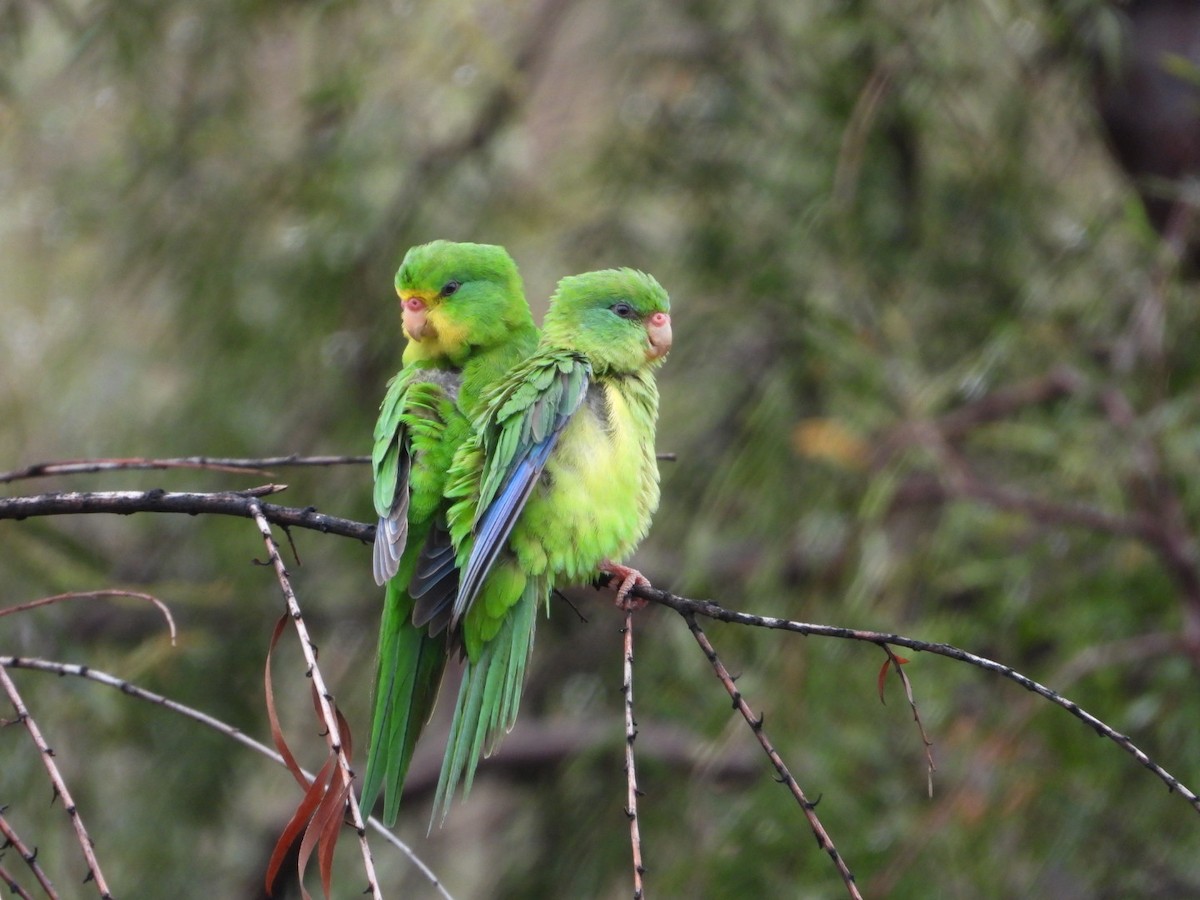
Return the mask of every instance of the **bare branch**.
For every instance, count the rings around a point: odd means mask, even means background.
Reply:
[[[630,608],[626,612],[623,630],[624,640],[623,685],[626,741],[625,752],[625,766],[627,777],[627,802],[626,813],[629,819],[633,866],[634,900],[641,900],[645,896],[643,878],[645,871],[643,862],[637,803],[638,793],[634,749],[637,732],[633,712],[633,612]]]
[[[166,490],[90,492],[54,492],[35,495],[0,498],[0,520],[23,520],[36,517],[87,514],[177,513],[190,515],[211,514],[251,518],[251,500],[286,490],[288,485],[271,484],[245,490],[210,492],[170,492]],[[267,521],[286,528],[298,527],[373,543],[376,526],[318,512],[315,507],[295,508],[260,502],[259,507]]]
[[[286,569],[266,518],[257,498],[251,498],[251,512],[267,547],[270,563],[273,567],[286,601],[288,612],[296,629],[325,727],[325,737],[330,751],[337,759],[342,783],[347,795],[347,803],[352,824],[358,836],[371,895],[378,900],[383,900],[357,799],[352,789],[353,774],[340,731],[332,694],[326,686],[317,662],[315,645],[309,635]]]
[[[80,813],[53,758],[54,752],[46,742],[36,722],[30,715],[5,666],[0,663],[0,683],[18,714],[18,720],[24,724],[40,754],[54,788],[56,797],[61,797],[66,811],[71,820],[88,866],[88,877],[84,880],[94,880],[102,900],[111,900],[112,895],[107,885],[94,852],[94,845],[87,831]]]
[[[1200,797],[1169,772],[1157,764],[1127,736],[1118,732],[1074,702],[1006,665],[968,652],[948,644],[926,641],[895,634],[800,622],[728,610],[711,601],[699,601],[681,597],[652,587],[635,586],[629,594],[672,608],[683,616],[700,615],[723,622],[788,631],[804,635],[827,637],[884,645],[903,646],[915,651],[932,653],[972,665],[1008,679],[1066,710],[1104,737],[1115,743],[1166,784],[1171,791],[1178,793],[1200,814]]]
[[[269,485],[264,487],[240,491],[206,492],[169,492],[164,490],[103,492],[62,492],[20,497],[0,498],[0,519],[20,520],[40,516],[104,513],[125,515],[140,512],[181,513],[190,515],[213,514],[252,518],[251,503],[255,503],[269,522],[286,527],[299,527],[361,540],[369,543],[373,541],[375,526],[319,513],[312,506],[301,509],[258,502],[257,497],[287,489],[285,485]]]
[[[0,483],[55,476],[115,471],[185,469],[231,472],[252,471],[271,476],[270,468],[315,466],[358,465],[370,463],[370,456],[307,456],[293,455],[256,458],[230,458],[199,456],[176,458],[119,458],[61,461],[37,463],[18,469],[0,473]]]
[[[844,883],[851,898],[862,900],[853,875],[815,813],[815,803],[809,801],[768,738],[763,728],[763,715],[755,716],[702,630],[691,613],[681,613],[708,660],[733,701],[734,706],[744,718],[778,773],[781,781],[788,787],[802,809],[817,840],[818,846],[830,856]],[[643,596],[635,589],[632,593]]]
[[[369,542],[374,539],[374,526],[317,513],[313,508],[298,509],[262,503],[258,497],[284,489],[276,484],[245,491],[206,493],[167,492],[160,490],[141,492],[63,493],[0,499],[0,519],[23,519],[32,516],[98,512],[126,514],[141,511],[155,512],[210,513],[259,518],[269,540],[269,522],[312,529]],[[649,587],[636,587],[631,594],[672,608],[686,617],[700,615],[727,622],[872,643],[886,649],[890,645],[933,653],[973,665],[1012,680],[1031,692],[1063,708],[1127,752],[1200,813],[1200,797],[1154,761],[1130,740],[1067,698],[1003,664],[948,645],[893,634],[790,621],[727,610],[714,603],[683,598]],[[955,467],[948,482],[912,481],[905,490],[930,492],[938,499],[953,495],[969,496],[1005,508],[1023,511],[1043,521],[1090,528],[1102,532],[1139,538],[1159,547],[1164,539],[1163,524],[1146,513],[1117,516],[1085,506],[1059,504],[1013,490],[987,485],[973,478],[966,466]],[[1197,571],[1191,542],[1184,531],[1184,540],[1175,546],[1181,569]],[[349,776],[348,762],[342,764],[343,779]],[[306,637],[301,639],[307,653],[312,648]],[[276,551],[273,558],[278,568],[283,568]],[[362,835],[361,819],[356,825]]]
[[[28,669],[62,676],[67,675],[84,678],[116,689],[127,695],[162,707],[208,727],[286,768],[285,760],[277,751],[247,735],[239,729],[201,711],[89,666],[25,657],[0,656],[0,667]],[[408,857],[415,867],[426,877],[445,900],[453,900],[438,878],[410,847],[384,826],[381,821],[371,817],[367,824]],[[315,777],[313,773],[302,769],[302,774],[311,781]]]
[[[11,845],[29,867],[35,877],[50,900],[58,900],[58,895],[49,879],[37,861],[37,849],[30,850],[4,816],[5,807],[0,807],[0,834],[4,837],[6,845]],[[6,876],[5,880],[14,891],[18,890],[11,876]],[[22,896],[30,896],[21,890]]]
[[[25,900],[32,900],[31,896],[15,879],[3,866],[0,866],[0,882],[3,882],[13,894]]]

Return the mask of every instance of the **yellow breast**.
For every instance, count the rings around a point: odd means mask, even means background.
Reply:
[[[589,396],[565,428],[537,491],[531,498],[521,519],[529,525],[513,536],[514,549],[532,571],[550,570],[573,580],[590,577],[601,560],[617,560],[630,552],[647,532],[650,516],[658,502],[658,474],[652,448],[647,448],[639,438],[634,412],[613,383],[591,385]]]

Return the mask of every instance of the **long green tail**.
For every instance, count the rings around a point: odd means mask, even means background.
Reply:
[[[382,787],[385,800],[383,820],[390,827],[394,825],[398,814],[402,789],[418,738],[434,707],[448,655],[445,634],[430,638],[424,629],[416,629],[411,622],[413,602],[402,585],[403,571],[388,583],[381,626],[376,678],[376,693],[371,737],[360,802],[363,809],[370,812]]]
[[[504,735],[512,729],[517,716],[529,654],[532,649],[539,601],[547,592],[543,579],[529,577],[520,595],[494,637],[483,644],[476,660],[467,662],[457,700],[434,803],[432,825],[439,815],[444,819],[458,783],[462,780],[464,797],[469,791],[481,755],[490,755]]]

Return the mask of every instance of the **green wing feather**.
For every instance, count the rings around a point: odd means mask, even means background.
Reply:
[[[376,583],[382,585],[395,577],[406,547],[410,520],[424,521],[440,503],[444,480],[442,475],[449,463],[448,455],[469,429],[465,420],[454,407],[460,379],[459,373],[438,368],[414,366],[404,369],[390,381],[375,428],[372,455],[374,481],[373,500],[378,519],[377,534],[373,549],[373,566]],[[431,454],[424,464],[418,464],[417,480],[426,482],[410,485],[413,461],[423,454]],[[438,451],[449,440],[448,453]],[[410,512],[410,504],[415,499],[419,507]]]
[[[369,755],[362,788],[362,805],[369,811],[382,789],[385,797],[384,821],[390,826],[396,822],[403,785],[419,736],[434,707],[448,652],[445,637],[432,637],[410,624],[412,602],[401,583],[394,579],[387,587],[376,673],[376,707],[373,720]]]
[[[362,791],[362,805],[370,810],[382,788],[385,796],[384,820],[390,827],[397,817],[402,786],[421,730],[432,712],[448,653],[445,637],[434,637],[411,624],[414,601],[407,590],[424,541],[435,525],[450,459],[469,426],[454,402],[454,392],[445,376],[426,381],[420,371],[393,380],[404,390],[388,390],[380,418],[390,420],[392,437],[376,430],[376,452],[382,444],[385,451],[376,456],[377,485],[395,470],[409,470],[406,481],[395,486],[409,497],[402,505],[393,500],[387,509],[404,508],[406,514],[401,555],[387,585],[377,656],[375,705],[370,744]],[[377,510],[381,498],[377,490]]]
[[[374,480],[373,500],[378,519],[376,540],[373,549],[373,570],[376,583],[382,585],[395,575],[407,540],[409,491],[408,481],[410,457],[407,452],[405,435],[401,416],[412,371],[404,370],[390,381],[375,429],[372,456]]]
[[[493,570],[493,579],[505,581],[508,594],[517,583],[520,588],[496,632],[477,652],[476,658],[468,659],[457,700],[434,803],[434,816],[445,817],[455,790],[461,779],[465,796],[470,789],[479,758],[492,752],[500,737],[512,729],[517,716],[527,663],[534,641],[537,608],[550,587],[545,577],[526,577],[515,564],[505,564]]]

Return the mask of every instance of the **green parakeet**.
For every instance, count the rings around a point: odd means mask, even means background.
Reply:
[[[401,372],[389,383],[375,430],[373,452],[374,502],[379,518],[373,556],[375,581],[387,585],[379,639],[373,721],[361,803],[369,812],[381,788],[385,794],[384,820],[391,826],[397,817],[402,786],[418,736],[433,708],[448,654],[446,635],[434,636],[411,622],[414,603],[409,587],[421,551],[450,545],[446,522],[445,477],[455,451],[470,432],[469,421],[479,407],[482,392],[533,351],[538,338],[516,265],[500,246],[437,241],[409,249],[394,282],[401,302],[403,328],[408,339]]]
[[[630,553],[645,535],[659,499],[659,478],[654,448],[658,395],[653,373],[672,346],[668,295],[651,276],[627,269],[594,272],[562,279],[552,299],[537,350],[493,388],[469,438],[457,450],[447,484],[454,566],[445,563],[446,548],[423,556],[412,586],[417,599],[414,621],[436,631],[447,627],[468,658],[434,804],[445,813],[460,778],[468,791],[481,753],[489,753],[515,722],[539,604],[547,604],[555,584],[593,580],[598,568],[620,577],[619,604],[640,574],[613,561]]]

